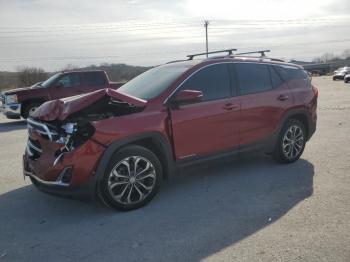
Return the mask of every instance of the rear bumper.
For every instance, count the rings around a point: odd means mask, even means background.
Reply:
[[[21,105],[19,104],[1,104],[0,106],[0,110],[7,118],[12,119],[18,119],[22,116],[20,115],[21,109]]]

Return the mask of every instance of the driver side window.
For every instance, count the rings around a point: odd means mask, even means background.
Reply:
[[[202,101],[206,101],[215,100],[226,98],[231,96],[230,82],[229,77],[228,69],[226,64],[218,64],[214,65],[211,65],[197,72],[192,76],[182,85],[181,90],[186,90],[188,89],[193,90],[202,91],[203,95]]]
[[[75,87],[80,85],[80,75],[78,74],[69,74],[60,78],[60,80],[58,80],[57,84],[59,84],[63,87],[67,87],[67,88],[71,87]]]

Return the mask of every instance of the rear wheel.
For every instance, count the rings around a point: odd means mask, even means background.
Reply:
[[[146,205],[155,196],[159,189],[162,178],[162,167],[160,161],[154,153],[144,147],[138,146],[130,146],[115,153],[111,160],[102,180],[99,182],[98,189],[98,193],[101,200],[106,204],[118,210],[122,210],[123,211],[135,209]]]
[[[289,119],[285,124],[282,129],[277,143],[276,148],[273,154],[275,160],[281,163],[290,163],[294,162],[298,160],[302,154],[304,150],[306,142],[306,132],[304,124],[298,120],[294,119]]]

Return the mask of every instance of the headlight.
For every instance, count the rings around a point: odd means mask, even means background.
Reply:
[[[7,105],[8,104],[18,103],[17,95],[15,94],[13,95],[8,95],[5,97],[5,101]]]
[[[72,134],[76,132],[77,130],[77,126],[76,128],[77,124],[75,123],[67,123],[61,127],[65,130],[65,132],[68,134]]]

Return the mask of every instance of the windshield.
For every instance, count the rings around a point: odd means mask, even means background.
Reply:
[[[136,77],[125,84],[117,90],[126,94],[137,97],[142,99],[147,100],[157,97],[159,95],[165,90],[182,74],[189,68],[192,66],[188,64],[173,64],[171,65],[165,65],[153,68]]]
[[[49,78],[45,81],[40,84],[40,87],[44,87],[46,88],[52,85],[61,75],[61,73],[58,73],[54,75]]]

